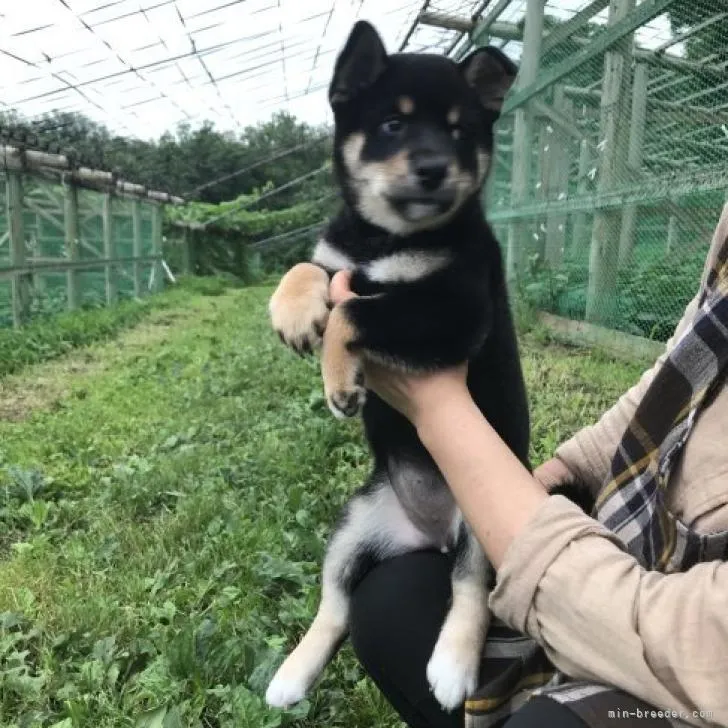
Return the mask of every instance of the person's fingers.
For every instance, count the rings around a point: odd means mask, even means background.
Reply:
[[[567,466],[558,458],[554,457],[537,467],[533,473],[534,477],[548,490],[556,486],[570,483],[575,480],[575,476]]]
[[[330,284],[329,295],[333,304],[337,305],[355,296],[350,287],[351,277],[351,271],[343,270],[337,272],[333,277]]]

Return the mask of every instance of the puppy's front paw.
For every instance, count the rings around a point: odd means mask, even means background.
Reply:
[[[340,305],[332,310],[324,339],[322,359],[322,372],[327,403],[334,416],[341,419],[357,415],[363,407],[366,397],[361,356],[352,351],[350,345],[356,339],[356,332],[343,307]]]
[[[435,698],[445,710],[451,711],[462,705],[466,697],[474,692],[477,686],[480,656],[479,651],[470,645],[456,645],[438,641],[427,667],[427,678]]]
[[[356,416],[361,411],[366,399],[366,391],[363,386],[355,385],[350,388],[337,389],[326,395],[329,408],[336,418],[342,419]]]
[[[329,313],[328,293],[329,283],[327,273],[313,264],[303,263],[294,267],[284,276],[269,303],[269,309],[272,325],[283,342],[300,354],[309,353],[321,345]]]

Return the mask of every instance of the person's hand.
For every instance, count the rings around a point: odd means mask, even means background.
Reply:
[[[409,419],[412,424],[418,427],[425,413],[431,415],[442,402],[452,403],[453,399],[462,398],[471,399],[466,385],[467,363],[445,370],[424,374],[403,373],[372,362],[367,361],[364,368],[366,385],[391,406]],[[330,286],[330,299],[336,306],[356,296],[350,289],[351,272],[347,271],[339,271],[333,277]]]
[[[423,374],[405,373],[387,368],[367,361],[365,365],[365,376],[366,386],[372,390],[391,406],[402,414],[418,429],[426,416],[436,419],[438,407],[444,403],[451,405],[455,400],[472,401],[466,384],[467,370],[467,363],[448,369],[436,372]]]
[[[534,478],[540,482],[547,491],[559,485],[574,483],[577,480],[575,475],[562,460],[557,457],[553,457],[536,468],[533,472]]]
[[[347,300],[356,296],[351,289],[351,278],[352,272],[348,270],[341,270],[334,274],[330,283],[329,294],[330,301],[335,305],[342,303]]]

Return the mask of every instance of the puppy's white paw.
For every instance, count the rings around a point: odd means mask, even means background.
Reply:
[[[435,697],[445,710],[451,711],[463,704],[466,697],[474,692],[477,686],[479,663],[479,652],[473,649],[471,645],[463,645],[459,647],[439,640],[427,665],[427,678],[433,693]]]
[[[265,697],[267,704],[272,707],[283,708],[287,708],[299,702],[304,698],[307,688],[305,681],[281,674],[283,672],[280,668],[271,681],[267,689]]]

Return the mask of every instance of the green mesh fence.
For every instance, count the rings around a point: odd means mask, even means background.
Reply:
[[[697,287],[711,235],[728,195],[728,8],[722,0],[693,0],[689,3],[666,0],[603,0],[589,1],[549,0],[540,19],[538,1],[511,2],[489,29],[477,28],[471,37],[476,45],[495,44],[522,61],[518,87],[510,93],[497,132],[497,149],[487,195],[488,215],[506,252],[509,275],[520,294],[541,310],[659,340],[667,339]]]
[[[0,171],[0,326],[8,326],[67,309],[96,306],[149,292],[155,255],[153,217],[154,203],[114,196],[107,204],[105,193],[79,188],[75,189],[76,203],[69,204],[67,190],[63,185],[32,175]],[[22,243],[15,243],[11,233],[14,202],[17,198],[22,213],[19,224]],[[71,250],[66,241],[68,215],[75,215],[75,249]],[[104,241],[104,214],[109,216],[112,237]],[[16,175],[16,192],[11,191],[12,174]],[[135,242],[135,214],[138,228]]]

